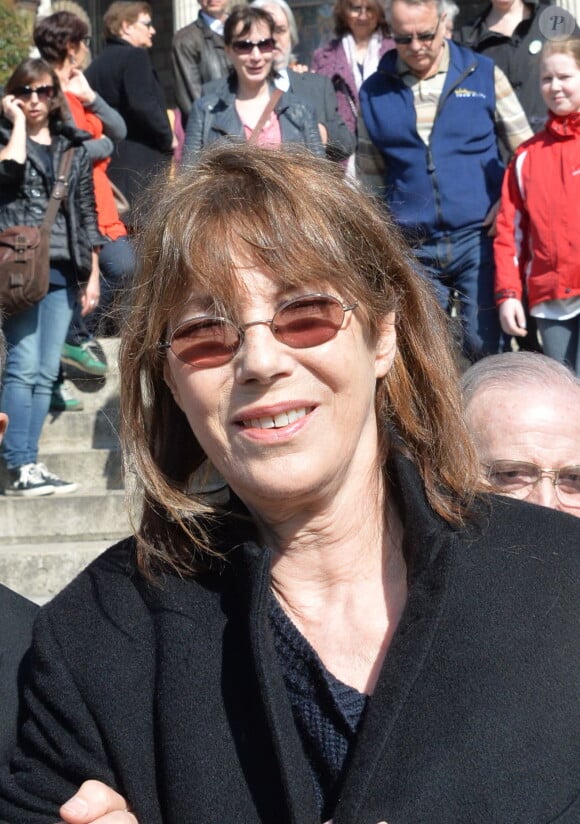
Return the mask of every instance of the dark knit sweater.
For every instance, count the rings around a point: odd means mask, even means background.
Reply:
[[[368,697],[334,677],[326,668],[314,649],[291,621],[272,594],[270,598],[269,615],[276,651],[279,658],[295,721],[311,771],[322,822],[332,817],[339,796],[348,754],[362,719]]]

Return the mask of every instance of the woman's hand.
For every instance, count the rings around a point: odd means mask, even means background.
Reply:
[[[92,264],[91,273],[88,282],[81,290],[80,296],[81,310],[81,315],[84,316],[95,310],[99,302],[100,294],[100,275],[98,261],[98,255],[94,250],[92,253]]]
[[[26,163],[26,142],[27,124],[25,114],[22,107],[22,102],[13,95],[8,94],[2,98],[2,111],[5,116],[13,125],[11,133],[8,142],[0,150],[0,161],[11,160],[21,164]]]
[[[2,98],[2,108],[4,116],[11,122],[14,124],[21,120],[25,124],[25,115],[22,106],[22,102],[13,95],[9,94]]]
[[[136,818],[129,810],[124,798],[106,785],[98,781],[90,780],[83,783],[75,795],[60,808],[61,819],[64,824],[139,824]]]
[[[81,101],[84,105],[88,105],[94,102],[96,95],[85,76],[79,69],[73,68],[66,86],[66,91],[71,93]]]
[[[496,224],[497,216],[499,212],[500,204],[499,198],[492,206],[488,212],[483,222],[482,227],[488,229],[487,233],[488,237],[493,237],[497,234]]]
[[[523,337],[527,335],[525,312],[522,304],[520,300],[516,298],[510,298],[499,305],[499,316],[502,329],[506,334],[514,336]]]

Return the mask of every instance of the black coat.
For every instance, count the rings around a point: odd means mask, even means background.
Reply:
[[[66,200],[59,210],[52,228],[50,242],[50,257],[52,261],[72,260],[77,281],[82,284],[88,280],[92,264],[91,251],[105,242],[98,230],[93,181],[92,165],[82,142],[91,135],[68,125],[60,124],[52,139],[51,151],[54,174],[58,172],[63,152],[71,146],[76,146],[69,176]],[[39,145],[27,138],[27,157],[24,165],[8,159],[0,162],[0,231],[15,225],[40,226],[43,220],[53,186],[53,176],[47,172]],[[12,125],[2,117],[0,121],[0,145],[6,145],[11,133]]]
[[[141,824],[315,824],[317,811],[310,773],[296,730],[268,622],[270,552],[247,540],[233,523],[229,533],[230,560],[223,570],[194,581],[167,575],[154,587],[135,573],[133,541],[124,542],[102,555],[41,612],[35,629],[33,669],[25,696],[28,716],[22,728],[22,746],[0,788],[0,819],[15,824],[55,824],[58,807],[85,778],[98,778],[114,785],[129,801]],[[334,816],[334,824],[576,824],[580,821],[580,689],[579,685],[580,519],[506,498],[494,498],[476,527],[453,531],[429,510],[413,465],[398,456],[389,475],[400,494],[409,582],[408,600],[362,723]]]
[[[492,59],[497,66],[504,72],[515,92],[535,134],[544,127],[548,112],[540,91],[540,52],[549,35],[549,30],[540,24],[541,15],[554,5],[547,0],[524,0],[531,15],[519,23],[510,37],[487,28],[486,19],[492,8],[491,4],[486,7],[480,16],[470,23],[462,26],[456,39],[464,45]],[[580,37],[580,30],[577,26],[573,36]]]
[[[173,135],[166,109],[166,103],[163,91],[146,49],[133,46],[122,39],[107,40],[104,50],[91,64],[85,73],[92,88],[122,115],[127,127],[127,138],[116,144],[108,170],[109,177],[122,190],[132,206],[144,187],[171,157]],[[130,223],[132,218],[124,214],[123,219]]]
[[[18,674],[22,659],[30,643],[32,632],[32,623],[39,607],[0,584],[0,753],[0,767],[6,763],[15,743],[16,737],[16,725],[18,706]]]

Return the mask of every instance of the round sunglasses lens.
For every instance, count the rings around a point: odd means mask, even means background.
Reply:
[[[273,322],[273,332],[277,339],[289,346],[295,348],[307,348],[323,344],[335,337],[342,325],[344,318],[344,310],[338,301],[328,297],[320,297],[310,296],[293,301],[278,312],[275,316]]]
[[[177,329],[171,340],[171,349],[178,358],[187,364],[201,368],[210,368],[227,363],[234,355],[239,345],[239,333],[235,326],[220,319],[209,319],[199,322],[193,323]]]

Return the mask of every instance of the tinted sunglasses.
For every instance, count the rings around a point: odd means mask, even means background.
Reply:
[[[425,32],[414,34],[399,35],[391,34],[393,41],[398,45],[410,45],[414,38],[420,42],[430,42],[435,38],[441,21],[441,17],[438,17],[437,25],[433,31]]]
[[[54,85],[44,85],[38,87],[22,86],[16,87],[13,91],[14,96],[23,100],[30,100],[33,94],[36,93],[39,99],[50,100],[54,95]]]
[[[243,344],[246,329],[256,325],[268,325],[275,339],[294,349],[311,348],[328,342],[336,336],[343,325],[346,312],[354,310],[358,304],[344,305],[338,298],[324,294],[309,294],[287,301],[280,307],[271,320],[254,321],[238,326],[226,318],[205,316],[186,321],[176,328],[168,341],[160,344],[162,350],[170,349],[180,361],[197,368],[214,368],[225,364],[232,360]]]
[[[256,46],[262,55],[263,54],[274,51],[275,41],[273,38],[267,38],[259,41],[243,40],[233,41],[231,45],[232,50],[237,54],[244,55],[249,55]]]

